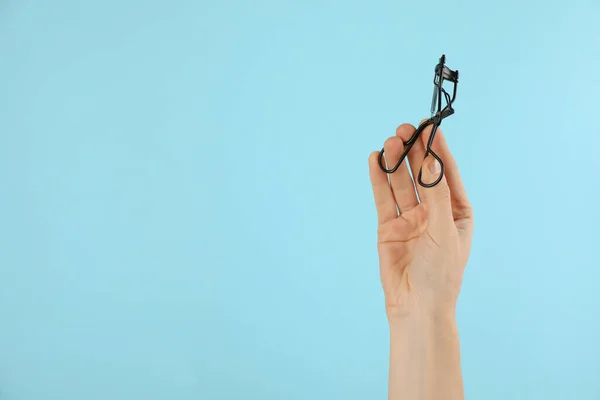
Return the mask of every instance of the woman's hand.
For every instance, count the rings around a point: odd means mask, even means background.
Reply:
[[[417,182],[416,189],[405,162],[389,177],[378,166],[378,152],[371,153],[369,160],[370,174],[378,216],[378,246],[381,280],[385,295],[386,309],[390,326],[390,354],[389,399],[417,400],[460,399],[464,398],[460,361],[460,348],[455,317],[455,312],[463,275],[470,251],[473,229],[473,213],[456,165],[442,133],[438,127],[432,149],[444,162],[445,175],[436,186],[429,188],[421,187]],[[439,165],[431,155],[425,158],[426,146],[431,130],[428,126],[408,154],[412,176],[417,177],[422,167],[422,181],[426,184],[435,181],[440,174]],[[396,136],[387,139],[384,146],[388,167],[395,165],[403,151],[403,142],[409,140],[416,128],[405,123],[396,129]]]
[[[453,312],[457,302],[463,274],[469,255],[473,230],[473,213],[460,177],[456,163],[449,150],[441,129],[438,128],[432,149],[444,161],[445,175],[435,187],[425,188],[416,184],[420,202],[405,161],[390,177],[389,184],[387,174],[381,170],[377,162],[378,152],[371,153],[369,160],[370,174],[378,216],[378,246],[381,279],[385,295],[388,318],[394,319],[416,313],[436,314]],[[407,156],[413,176],[417,177],[422,166],[422,179],[424,183],[433,182],[440,174],[438,162],[431,155],[424,159],[426,146],[432,126],[426,128]],[[395,165],[403,151],[403,142],[407,141],[416,130],[411,124],[403,124],[396,129],[396,136],[388,138],[384,146],[388,167]]]

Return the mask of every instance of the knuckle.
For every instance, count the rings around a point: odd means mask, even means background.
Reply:
[[[412,124],[407,123],[403,123],[396,128],[396,136],[406,141],[410,138],[416,129]]]
[[[393,145],[395,138],[396,137],[389,137],[389,138],[385,140],[384,145],[384,149],[385,147],[386,151]]]
[[[368,159],[369,163],[373,163],[377,162],[378,157],[380,152],[378,151],[374,151],[370,153]]]

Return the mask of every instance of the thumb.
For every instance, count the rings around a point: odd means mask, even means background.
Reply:
[[[433,183],[439,179],[439,181],[434,187],[425,187],[419,184],[418,191],[421,201],[426,203],[430,212],[436,213],[440,211],[446,214],[452,215],[451,211],[450,190],[446,180],[445,173],[440,180],[440,176],[442,173],[442,166],[438,160],[432,155],[428,155],[424,161],[420,172],[421,176],[421,180],[425,185]]]

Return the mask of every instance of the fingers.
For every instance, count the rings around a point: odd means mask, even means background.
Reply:
[[[416,195],[413,181],[409,173],[406,161],[404,160],[395,172],[389,175],[390,183],[396,203],[401,213],[407,211],[419,204]],[[394,136],[385,141],[384,147],[385,151],[384,153],[387,163],[388,169],[395,166],[404,150],[403,140],[399,136]],[[414,128],[409,125],[405,128],[414,132]]]
[[[434,219],[439,221],[440,218],[447,219],[452,222],[452,213],[450,195],[450,191],[445,174],[434,187],[422,187],[419,193],[421,202],[426,204],[430,214]],[[426,184],[431,183],[439,179],[441,172],[441,166],[437,159],[429,154],[423,162],[421,173],[421,181]]]
[[[450,192],[451,207],[453,218],[459,230],[472,230],[473,216],[472,208],[460,175],[456,161],[450,151],[449,147],[441,129],[438,127],[432,146],[432,150],[441,158],[444,164],[444,173]],[[431,126],[426,128],[421,137],[423,145],[426,146],[432,130]],[[423,178],[423,182],[427,183],[432,182],[435,178],[429,181]]]
[[[450,151],[441,129],[438,127],[431,149],[438,155],[444,164],[444,175],[437,185],[427,188],[416,185],[420,200],[427,204],[428,213],[453,220],[458,230],[471,234],[473,227],[473,213],[455,160]],[[370,174],[377,208],[379,223],[386,222],[397,217],[396,203],[401,212],[415,207],[418,203],[413,184],[406,167],[401,165],[395,173],[391,174],[389,184],[387,176],[379,167],[377,160],[378,152],[373,152],[369,158]],[[416,179],[421,171],[421,180],[426,184],[436,181],[440,175],[440,164],[431,154],[425,159],[426,148],[433,126],[427,126],[421,135],[420,140],[414,143],[408,155],[412,175]],[[411,124],[403,124],[396,129],[396,137],[388,139],[384,145],[388,168],[393,167],[397,162],[404,149],[403,143],[409,140],[416,130]]]
[[[425,148],[422,141],[417,140],[409,152],[407,157],[409,162],[413,178],[417,177],[422,164],[423,160],[425,156]],[[402,139],[403,142],[407,142],[412,136],[416,131],[415,127],[410,124],[402,124],[397,128],[396,132],[396,136]],[[417,191],[420,195],[419,189],[419,185],[417,185]]]
[[[370,154],[369,159],[369,171],[377,212],[379,225],[391,220],[398,216],[395,199],[389,184],[388,181],[387,174],[383,171],[381,169],[378,163],[379,152],[375,151]]]

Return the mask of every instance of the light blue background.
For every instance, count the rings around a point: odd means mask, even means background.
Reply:
[[[183,1],[34,1],[0,0],[0,400],[142,399],[385,399],[387,391],[388,335],[379,280],[376,247],[376,219],[366,161],[402,121],[416,123],[428,115],[433,67],[441,54],[462,74],[454,115],[443,126],[476,211],[476,233],[458,310],[467,399],[600,399],[600,265],[598,247],[600,216],[598,97],[600,54],[600,4],[591,1],[391,1],[387,2],[299,1],[213,2]]]

